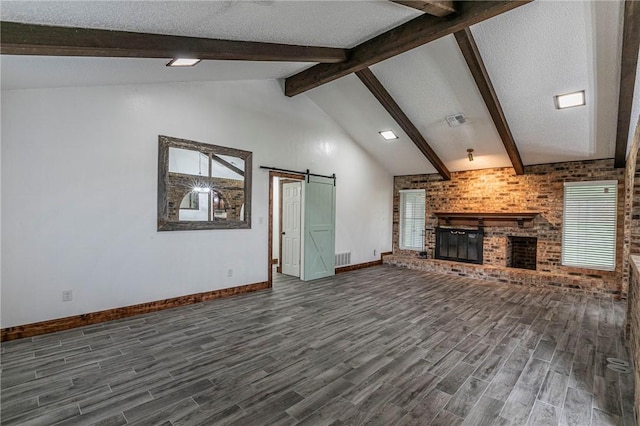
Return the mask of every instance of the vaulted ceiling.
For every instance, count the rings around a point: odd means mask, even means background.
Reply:
[[[283,96],[307,96],[393,174],[439,173],[446,179],[451,171],[513,166],[517,174],[531,164],[616,157],[616,166],[623,166],[627,148],[640,113],[640,73],[636,65],[640,40],[640,6],[634,2],[610,1],[457,2],[433,0],[407,1],[5,1],[0,10],[0,78],[2,89],[197,81],[284,79]],[[586,106],[556,110],[554,95],[585,90]],[[208,59],[191,68],[169,68],[164,65],[178,53]],[[445,117],[463,113],[466,123],[450,128]],[[385,142],[377,132],[391,128],[400,139]],[[473,149],[474,162],[468,161],[467,149]]]

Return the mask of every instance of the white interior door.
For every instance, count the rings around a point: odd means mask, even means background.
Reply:
[[[300,276],[300,264],[301,230],[300,223],[301,215],[300,211],[301,205],[301,191],[302,187],[301,182],[284,183],[282,186],[282,256],[281,262],[282,268],[282,273],[298,277]]]

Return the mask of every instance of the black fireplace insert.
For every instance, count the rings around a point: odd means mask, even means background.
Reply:
[[[471,229],[438,227],[436,230],[436,243],[435,258],[440,259],[479,264],[483,264],[483,237],[484,233],[482,229]]]

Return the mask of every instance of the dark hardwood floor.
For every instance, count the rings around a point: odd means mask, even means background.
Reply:
[[[606,367],[608,357],[631,359],[623,335],[624,303],[583,294],[565,293],[548,288],[527,288],[380,266],[306,283],[277,274],[274,289],[2,344],[1,424],[35,425],[71,424],[253,425],[300,424],[311,425],[403,424],[425,425],[636,425],[632,415],[633,375],[619,374]]]

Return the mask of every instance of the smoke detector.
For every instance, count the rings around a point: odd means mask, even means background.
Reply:
[[[450,127],[455,127],[459,126],[467,121],[465,116],[463,113],[460,113],[449,116],[447,116],[446,119],[447,122]]]

